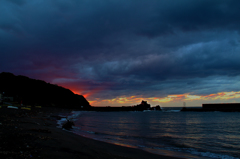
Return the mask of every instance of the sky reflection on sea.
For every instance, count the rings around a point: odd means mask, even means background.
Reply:
[[[119,145],[138,148],[150,151],[154,151],[167,150],[177,152],[186,153],[191,155],[200,157],[223,158],[240,158],[239,152],[240,146],[240,133],[239,125],[240,121],[239,117],[240,113],[209,112],[130,112],[83,112],[77,117],[75,124],[79,129],[74,130],[75,133],[99,140]]]

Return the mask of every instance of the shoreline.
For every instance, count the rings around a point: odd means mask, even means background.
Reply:
[[[57,127],[57,120],[56,118],[59,113],[63,113],[68,111],[71,112],[71,110],[58,108],[38,108],[30,110],[25,110],[13,109],[2,106],[0,109],[0,137],[2,142],[0,144],[0,157],[3,158],[73,158],[93,159],[95,158],[104,159],[110,159],[114,158],[119,159],[135,158],[142,159],[158,159],[156,158],[168,159],[181,158],[179,157],[175,157],[160,155],[148,152],[140,149],[121,146],[92,139],[75,134],[71,132],[64,131]]]
[[[160,149],[146,148],[142,148],[134,146],[121,143],[114,143],[102,140],[100,140],[83,135],[78,134],[70,131],[67,131],[67,132],[75,134],[78,136],[86,138],[92,140],[107,143],[107,144],[119,146],[129,148],[138,150],[142,151],[156,155],[160,156],[160,158],[165,157],[167,157],[179,159],[183,159],[187,158],[194,159],[211,159],[208,157],[204,157],[193,155],[189,153],[180,152],[176,151],[166,150]],[[140,156],[139,158],[141,158]]]
[[[205,159],[210,157],[205,157],[185,152],[171,150],[152,147],[147,147],[143,146],[133,145],[131,143],[117,142],[115,141],[117,140],[113,140],[110,138],[105,139],[100,136],[96,136],[94,132],[83,131],[79,131],[79,127],[73,127],[73,129],[71,130],[65,130],[68,132],[73,133],[79,136],[93,140],[98,141],[99,141],[111,144],[125,147],[132,148],[158,155],[162,156],[166,156],[179,158],[183,158],[200,159]],[[64,119],[61,123],[60,121],[59,124],[64,123]],[[73,112],[73,120],[75,115]],[[77,114],[79,113],[74,112]],[[70,116],[69,116],[70,118],[72,117]],[[81,112],[80,110],[79,112]],[[76,132],[75,130],[76,128]]]

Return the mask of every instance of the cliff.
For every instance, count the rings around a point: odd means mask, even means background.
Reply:
[[[21,102],[23,103],[21,104],[32,105],[37,105],[48,106],[66,108],[80,109],[82,105],[83,107],[81,108],[86,109],[90,108],[89,102],[81,95],[74,94],[71,90],[62,87],[57,85],[51,84],[41,80],[32,79],[25,76],[16,76],[11,73],[2,72],[4,73],[0,73],[0,93],[4,92],[4,96],[9,96],[13,97],[14,101]]]

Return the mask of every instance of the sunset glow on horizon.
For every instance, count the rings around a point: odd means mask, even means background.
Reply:
[[[240,56],[240,48],[239,9],[240,1],[233,0],[223,1],[211,1],[207,0],[195,1],[191,0],[181,1],[174,0],[170,1],[151,0],[147,1],[126,1],[119,0],[107,1],[92,0],[88,1],[57,0],[53,1],[45,0],[2,0],[0,4],[0,14],[4,15],[0,21],[0,46],[1,50],[0,57],[0,72],[9,72],[15,75],[22,75],[66,88],[77,94],[83,95],[94,106],[111,106],[134,105],[138,104],[143,100],[147,100],[151,105],[172,106],[182,106],[184,101],[189,106],[200,106],[204,103],[223,102],[239,102],[240,80],[239,62]]]
[[[190,95],[189,93],[185,94],[173,95],[169,95],[165,97],[149,97],[145,98],[142,96],[128,96],[130,97],[123,96],[111,99],[107,99],[101,100],[102,99],[97,99],[93,101],[89,101],[92,106],[130,106],[138,104],[143,100],[148,101],[148,103],[152,105],[153,106],[157,105],[169,107],[174,106],[183,106],[183,102],[185,102],[189,104],[186,106],[200,106],[204,103],[213,103],[217,102],[224,103],[228,103],[232,102],[236,103],[240,102],[240,90],[239,92],[235,92],[231,91],[233,92],[220,92],[216,94],[202,95]]]

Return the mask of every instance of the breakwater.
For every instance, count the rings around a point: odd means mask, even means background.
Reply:
[[[196,111],[200,112],[215,111],[230,112],[240,112],[240,103],[211,103],[207,104],[202,104],[202,108],[189,108],[183,107],[181,111]]]

